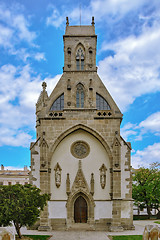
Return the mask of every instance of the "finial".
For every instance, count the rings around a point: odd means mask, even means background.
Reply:
[[[95,25],[94,18],[94,16],[92,16],[92,23],[91,23],[93,27]]]
[[[42,83],[43,91],[45,91],[47,86],[46,82],[44,82]]]
[[[82,163],[80,159],[79,162],[79,169],[82,169]]]
[[[67,16],[66,19],[66,26],[69,26],[69,20]]]

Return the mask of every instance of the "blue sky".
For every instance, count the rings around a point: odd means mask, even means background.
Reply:
[[[96,34],[98,35],[97,52],[97,59],[98,73],[109,91],[124,115],[121,127],[121,134],[126,141],[130,141],[132,145],[132,166],[136,168],[140,165],[147,166],[153,162],[160,161],[160,0],[90,0],[85,1],[61,0],[57,1],[41,0],[0,0],[0,88],[0,164],[2,164],[7,168],[21,168],[25,165],[30,166],[30,154],[29,150],[30,142],[35,141],[35,104],[42,89],[41,85],[43,81],[47,81],[47,90],[49,95],[63,72],[63,36],[65,29],[65,17],[69,17],[70,25],[80,25],[80,5],[81,7],[81,24],[90,25],[92,16],[95,17]]]

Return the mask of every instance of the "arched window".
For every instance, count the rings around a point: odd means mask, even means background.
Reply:
[[[56,99],[52,105],[50,109],[52,111],[60,111],[64,109],[64,93]]]
[[[76,107],[79,108],[83,108],[84,106],[84,90],[82,84],[78,84],[77,86],[76,99]]]
[[[89,48],[89,63],[91,68],[91,66],[93,62],[93,58],[92,60],[93,56],[93,53],[92,48]]]
[[[71,63],[71,48],[68,48],[67,51],[68,63],[68,67],[70,67]]]
[[[79,47],[76,54],[76,66],[77,70],[84,70],[84,56],[83,49],[80,47]]]
[[[96,106],[97,110],[111,110],[111,109],[108,103],[102,96],[97,93],[96,94]]]

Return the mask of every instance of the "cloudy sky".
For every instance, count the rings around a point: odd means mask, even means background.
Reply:
[[[30,166],[30,154],[29,150],[30,142],[35,141],[35,104],[42,88],[41,85],[43,81],[47,81],[47,90],[49,95],[62,74],[63,60],[63,36],[65,29],[65,17],[69,17],[70,25],[80,25],[80,11],[81,13],[81,24],[90,25],[92,16],[95,17],[96,34],[98,35],[97,54],[97,59],[98,73],[124,115],[121,127],[121,134],[127,141],[131,141],[132,145],[132,166],[136,168],[140,165],[148,166],[152,162],[160,161],[160,0],[154,0],[77,0],[79,1],[69,0],[0,0],[0,118],[0,163],[9,168],[20,168],[25,165]]]

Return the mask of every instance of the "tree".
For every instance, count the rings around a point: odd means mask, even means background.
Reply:
[[[147,210],[149,220],[150,219],[151,213],[151,209],[154,208],[158,210],[158,214],[159,213],[160,203],[160,164],[156,163],[152,163],[149,168],[140,167],[140,168],[136,170],[134,175],[133,176],[133,183],[132,196],[135,202],[135,206],[136,205],[143,209],[144,208],[148,209]]]
[[[24,185],[16,184],[17,185],[1,186],[0,187],[0,226],[6,226],[11,225],[13,222],[17,233],[20,239],[22,236],[20,230],[21,226],[32,226],[37,220],[41,212],[49,199],[49,195],[47,194],[40,194],[40,189],[36,187],[29,184]]]

